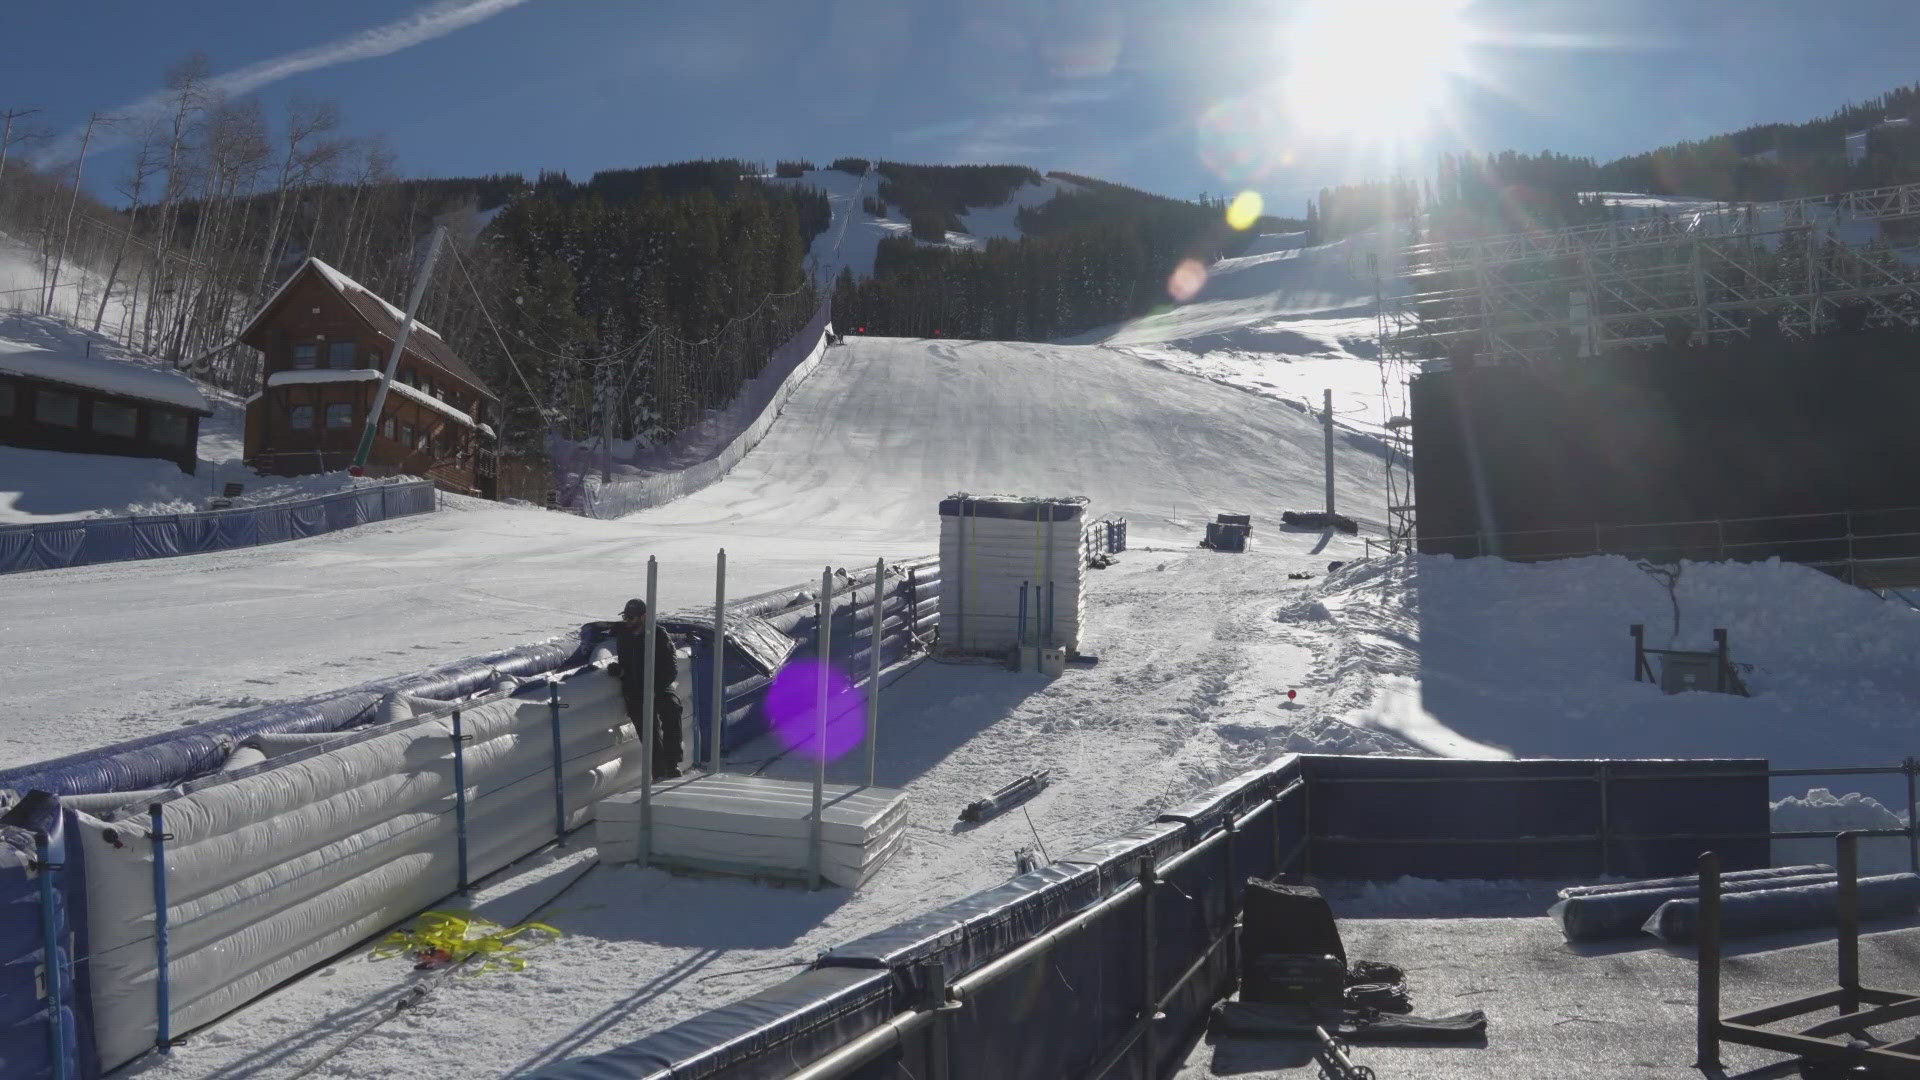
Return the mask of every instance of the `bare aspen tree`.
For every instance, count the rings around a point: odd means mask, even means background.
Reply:
[[[144,124],[127,172],[117,189],[128,201],[128,212],[100,298],[92,328],[96,333],[100,331],[107,306],[138,222],[148,181],[158,172],[161,166],[159,150],[155,140],[163,133],[150,122]]]
[[[167,72],[166,85],[171,105],[167,151],[163,168],[167,178],[162,192],[157,233],[157,245],[162,251],[174,245],[179,206],[189,187],[192,171],[186,161],[189,135],[209,104],[207,88],[210,65],[204,54],[196,52],[189,55]],[[170,295],[177,298],[187,267],[183,261],[175,271],[164,258],[156,265],[142,333],[143,349],[152,350],[158,330],[154,316],[165,317],[168,311],[167,300]]]
[[[117,122],[117,118],[96,112],[90,115],[84,129],[80,147],[74,165],[73,183],[64,225],[61,231],[59,248],[52,264],[51,274],[42,308],[43,314],[51,312],[55,300],[55,296],[71,236],[74,213],[77,204],[85,159],[95,126]],[[78,304],[76,300],[76,316],[78,312]]]
[[[263,299],[269,288],[290,196],[295,188],[306,183],[317,172],[341,153],[341,144],[323,137],[339,127],[340,115],[336,104],[296,98],[288,106],[275,185],[277,194],[269,222],[253,294]]]

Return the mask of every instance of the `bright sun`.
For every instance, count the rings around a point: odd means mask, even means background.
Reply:
[[[1444,106],[1452,77],[1466,73],[1471,34],[1462,13],[1469,0],[1306,0],[1284,32],[1288,67],[1282,88],[1291,125],[1304,134],[1343,137],[1359,142],[1402,142],[1418,138],[1427,131],[1433,114]]]

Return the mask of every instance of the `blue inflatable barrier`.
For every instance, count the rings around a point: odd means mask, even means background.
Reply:
[[[0,526],[0,574],[193,554],[251,546],[313,536],[373,522],[432,511],[437,503],[432,483],[419,481],[358,488],[290,503],[183,514],[94,519]]]
[[[1721,932],[1724,937],[1737,937],[1835,925],[1838,881],[1725,894],[1720,900]],[[1863,919],[1913,913],[1920,904],[1920,875],[1906,873],[1862,878],[1858,882],[1858,915]],[[1682,944],[1694,942],[1699,922],[1700,899],[1668,899],[1647,921],[1643,929],[1669,943]]]
[[[81,845],[67,842],[70,834],[56,798],[41,794],[29,796],[0,814],[0,1060],[8,1077],[56,1077],[68,1080],[90,1080],[99,1073],[93,1053],[86,964],[74,962],[87,953],[84,875]]]
[[[1558,923],[1568,941],[1593,941],[1637,935],[1661,906],[1669,900],[1698,898],[1699,886],[1695,883],[1631,891],[1592,894],[1561,899],[1547,910]],[[1827,871],[1795,876],[1751,878],[1723,882],[1723,893],[1728,895],[1836,881],[1835,872]]]

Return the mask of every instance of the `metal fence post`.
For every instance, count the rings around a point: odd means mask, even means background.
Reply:
[[[1699,857],[1700,909],[1696,953],[1697,972],[1696,1003],[1696,1060],[1694,1067],[1703,1070],[1723,1069],[1719,1056],[1720,990],[1720,863],[1717,854],[1707,851]]]
[[[831,650],[831,626],[833,591],[832,567],[828,566],[823,570],[816,629],[818,660],[816,698],[816,761],[812,794],[812,810],[809,821],[809,886],[812,891],[820,889],[822,874],[823,810],[826,763],[827,714],[829,706],[829,661]]]
[[[1238,912],[1240,892],[1235,868],[1235,849],[1238,832],[1237,823],[1230,815],[1222,825],[1226,835],[1223,844],[1223,856],[1226,893],[1223,899],[1223,924],[1221,938],[1231,936],[1234,932]],[[1228,961],[1230,978],[1236,974],[1238,949],[1228,949]]]
[[[876,561],[873,593],[872,630],[870,645],[870,672],[867,696],[867,786],[872,787],[875,782],[877,762],[877,744],[879,699],[882,664],[881,648],[884,631],[884,558]]]
[[[1844,1014],[1859,1012],[1860,1003],[1858,869],[1858,835],[1852,831],[1843,831],[1836,836],[1838,884],[1836,901],[1838,982],[1842,995],[1837,1011]]]
[[[170,1032],[170,978],[167,879],[165,856],[165,841],[171,837],[164,831],[164,814],[162,804],[157,802],[150,805],[150,835],[153,863],[153,889],[155,908],[154,934],[156,953],[156,1045],[162,1054],[170,1053],[172,1042]]]
[[[458,892],[465,893],[469,891],[469,853],[467,819],[467,791],[464,766],[464,744],[467,738],[463,731],[461,710],[456,709],[451,713],[452,732],[453,776],[456,800],[457,882]]]
[[[726,553],[723,547],[717,554],[714,626],[710,655],[712,667],[712,706],[710,746],[710,772],[717,775],[721,770],[726,685],[724,669],[726,653],[725,620],[726,574]]]
[[[1907,823],[1907,833],[1909,841],[1910,866],[1913,872],[1920,873],[1920,812],[1920,797],[1916,790],[1916,774],[1920,772],[1920,759],[1909,757],[1903,761],[1903,769],[1906,778],[1908,818]]]
[[[66,1050],[65,1013],[61,1005],[63,977],[53,874],[62,867],[51,860],[49,837],[43,832],[35,832],[34,839],[38,877],[43,954],[45,965],[52,1066],[55,1080],[67,1080],[69,1074]]]
[[[643,685],[646,691],[642,705],[642,778],[640,866],[650,865],[651,858],[652,822],[652,786],[657,763],[654,758],[657,719],[654,704],[657,695],[655,685],[656,674],[657,596],[657,557],[649,556],[647,564],[642,659]]]
[[[1600,875],[1604,877],[1611,874],[1611,850],[1609,794],[1610,782],[1610,763],[1602,762],[1598,767],[1597,777],[1598,785],[1599,817],[1599,855]]]
[[[1156,966],[1156,890],[1158,879],[1155,858],[1148,856],[1141,859],[1138,872],[1142,901],[1142,1000],[1140,1016],[1143,1065],[1141,1076],[1156,1077],[1157,1039],[1154,1025],[1158,1001]]]
[[[550,737],[552,748],[552,762],[556,840],[563,844],[566,830],[566,815],[564,790],[561,711],[569,706],[560,699],[557,679],[549,678]]]

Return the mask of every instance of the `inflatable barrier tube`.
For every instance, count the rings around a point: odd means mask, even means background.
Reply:
[[[1698,875],[1681,876],[1593,885],[1568,887],[1559,890],[1558,895],[1561,899],[1687,886],[1698,888]],[[1835,868],[1826,864],[1810,864],[1798,866],[1778,867],[1739,871],[1722,874],[1722,883],[1748,880],[1794,877],[1833,872]]]
[[[1838,882],[1831,882],[1726,895],[1721,900],[1722,937],[1738,937],[1811,927],[1830,927],[1834,924]],[[1864,878],[1858,882],[1859,914],[1864,919],[1911,913],[1920,905],[1920,875],[1905,873]],[[1648,919],[1643,929],[1672,944],[1691,943],[1696,937],[1701,902],[1695,898],[1668,900]]]
[[[1682,885],[1570,897],[1559,901],[1549,907],[1548,914],[1559,922],[1561,930],[1568,941],[1596,941],[1637,935],[1660,906],[1670,900],[1698,898],[1697,881]],[[1723,893],[1730,895],[1768,889],[1835,882],[1835,874],[1829,871],[1791,877],[1753,878],[1723,883]]]

